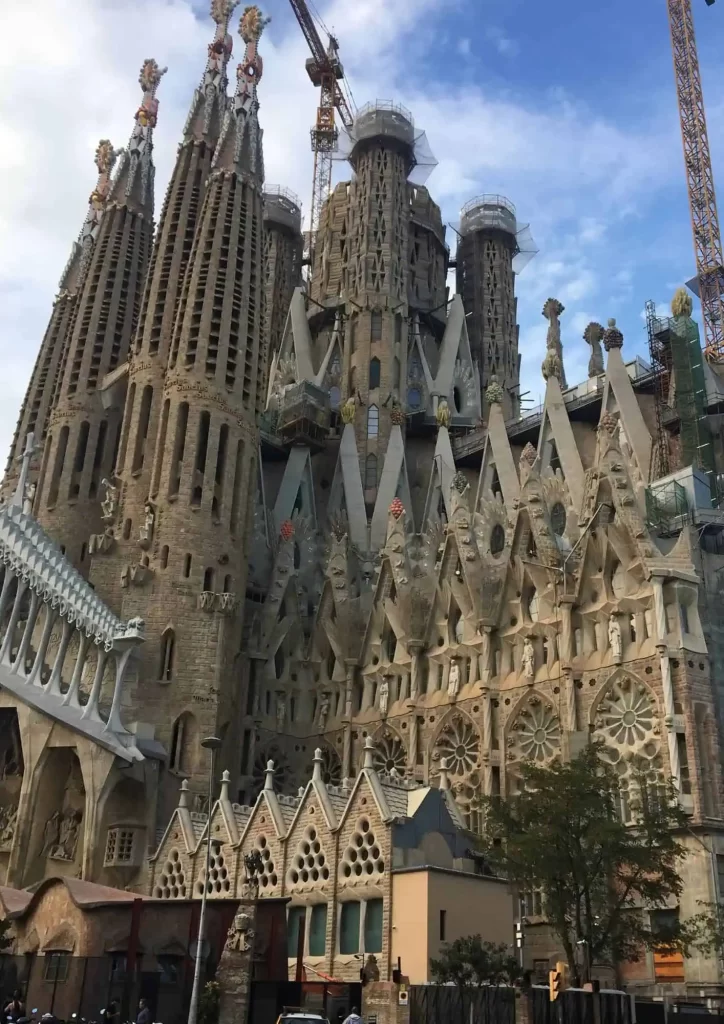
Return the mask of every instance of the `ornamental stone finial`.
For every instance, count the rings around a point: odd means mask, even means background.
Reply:
[[[608,322],[608,326],[604,334],[603,343],[607,353],[613,349],[621,349],[623,345],[623,335],[616,325],[616,318],[609,318]]]
[[[618,422],[608,409],[600,419],[599,423],[598,430],[610,436],[614,435],[618,429]]]
[[[583,338],[591,349],[591,356],[589,361],[588,370],[589,378],[600,374],[604,372],[604,365],[601,344],[605,333],[602,325],[597,322],[591,322],[586,327],[583,334]]]
[[[545,380],[554,377],[558,378],[563,389],[567,388],[563,363],[563,352],[561,338],[560,315],[564,312],[565,308],[561,302],[554,298],[549,298],[544,305],[542,314],[549,322],[546,341],[547,352],[542,365],[542,372]]]
[[[690,318],[692,313],[693,305],[691,298],[685,288],[679,286],[674,295],[671,304],[672,315],[675,319],[682,318]]]
[[[265,28],[271,21],[271,17],[265,17],[259,7],[255,5],[249,5],[244,8],[239,27],[239,33],[241,37],[246,44],[257,44]]]
[[[451,415],[449,405],[445,399],[440,399],[436,412],[436,421],[439,428],[448,428],[451,421]]]
[[[532,466],[536,460],[537,456],[537,451],[530,441],[528,442],[521,452],[520,461],[530,466]]]
[[[489,405],[502,403],[504,395],[504,391],[503,388],[499,382],[496,375],[492,375],[485,393],[485,399]]]
[[[350,395],[340,409],[342,419],[345,425],[352,424],[354,423],[356,410],[356,403],[354,395]]]
[[[274,773],[274,761],[269,759],[265,771],[265,775],[264,790],[274,792],[274,785],[273,781]]]

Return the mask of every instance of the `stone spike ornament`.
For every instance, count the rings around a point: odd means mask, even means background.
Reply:
[[[679,287],[674,294],[671,304],[671,309],[673,318],[690,318],[692,313],[693,305],[691,297],[684,287]]]
[[[227,65],[233,51],[233,40],[228,30],[231,17],[240,0],[211,0],[210,15],[217,26],[213,41],[208,45],[208,59],[201,86],[204,98],[204,116],[203,129],[205,134],[209,132],[214,109],[220,99],[225,103],[228,80],[227,75]]]
[[[92,246],[98,233],[100,223],[107,201],[111,186],[111,173],[122,150],[115,150],[110,141],[106,139],[101,139],[97,147],[94,159],[98,172],[98,178],[95,186],[89,198],[89,207],[79,240],[81,246],[80,269],[81,276],[89,262]]]
[[[545,380],[553,376],[559,379],[562,390],[567,387],[563,362],[563,354],[561,338],[560,315],[564,312],[565,308],[561,302],[554,298],[549,298],[544,305],[542,314],[549,322],[546,341],[546,354],[542,366],[542,372]]]

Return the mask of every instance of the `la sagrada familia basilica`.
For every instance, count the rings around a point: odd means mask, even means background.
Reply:
[[[673,777],[693,830],[685,900],[712,899],[724,850],[721,772],[724,517],[717,507],[717,411],[724,401],[724,384],[689,344],[697,334],[686,292],[677,292],[673,318],[649,319],[657,366],[630,355],[614,318],[565,343],[591,347],[588,380],[567,383],[564,370],[565,309],[554,297],[542,309],[548,325],[543,407],[521,412],[515,285],[528,243],[509,200],[486,194],[466,203],[451,251],[439,207],[415,173],[429,158],[424,137],[405,108],[380,102],[360,109],[346,144],[350,175],[330,193],[305,271],[300,204],[286,189],[265,186],[261,127],[263,15],[253,6],[242,13],[242,61],[231,75],[233,0],[215,0],[207,66],[193,98],[158,223],[154,225],[153,141],[163,69],[148,59],[140,72],[141,100],[126,149],[101,141],[88,213],[62,276],[19,419],[0,506],[0,761],[0,862],[5,883],[20,888],[59,872],[168,897],[191,895],[190,864],[206,827],[209,757],[200,740],[219,736],[226,827],[234,850],[257,840],[255,801],[272,799],[276,870],[268,869],[267,893],[294,887],[282,866],[285,839],[310,776],[326,792],[327,829],[340,829],[359,772],[374,772],[391,821],[414,790],[445,782],[465,829],[479,830],[481,794],[515,794],[522,762],[569,758],[592,737],[620,775],[622,815],[636,813],[635,765]],[[181,820],[183,834],[171,857],[169,822]]]

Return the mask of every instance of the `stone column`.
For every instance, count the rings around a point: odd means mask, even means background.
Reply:
[[[419,727],[416,713],[410,716],[409,728],[410,742],[409,751],[409,764],[410,774],[414,775],[417,766],[417,762],[419,746]]]
[[[576,688],[571,669],[567,668],[564,672],[566,691],[567,725],[570,732],[574,732],[578,730],[578,716],[577,711]]]
[[[667,629],[663,588],[663,580],[655,575],[652,579],[654,600],[654,621],[656,634],[655,639],[660,662],[665,717],[664,721],[666,729],[671,770],[675,785],[679,792],[681,787],[680,764],[676,733],[674,726],[674,696],[670,660],[666,641]]]
[[[572,599],[561,598],[560,610],[561,612],[561,627],[559,656],[563,667],[569,666],[574,656],[572,622]]]
[[[492,700],[489,689],[485,688],[482,692],[483,753],[483,785],[485,795],[490,796],[492,792],[492,745],[493,741],[492,716]]]
[[[479,678],[484,685],[490,681],[491,669],[491,626],[484,626],[483,628],[481,652],[479,658]]]

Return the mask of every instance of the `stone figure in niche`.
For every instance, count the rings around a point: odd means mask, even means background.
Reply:
[[[283,730],[286,719],[286,695],[281,691],[277,692],[276,711],[277,726],[279,730]]]
[[[12,739],[8,744],[3,754],[0,776],[3,780],[20,776],[20,756]]]
[[[102,515],[102,519],[107,522],[112,522],[115,518],[119,493],[118,487],[106,478],[103,477],[102,484],[105,490],[105,496],[101,502]]]
[[[25,486],[23,498],[23,512],[27,515],[31,514],[37,487],[36,482],[28,481]]]
[[[0,808],[0,848],[6,849],[10,847],[14,838],[17,819],[17,807],[10,806]]]
[[[251,852],[244,855],[244,865],[245,875],[242,896],[250,898],[257,898],[259,889],[259,877],[263,872],[264,865],[259,849],[255,849]]]
[[[155,519],[155,513],[153,505],[147,501],[144,508],[144,521],[139,532],[139,541],[140,545],[144,550],[150,547],[153,539]]]
[[[321,697],[319,715],[319,728],[322,732],[325,730],[330,710],[330,693],[324,692]]]
[[[378,696],[378,702],[380,711],[383,717],[387,717],[389,702],[389,682],[387,676],[383,677],[379,687]]]
[[[608,629],[608,639],[611,650],[613,662],[620,662],[622,658],[622,635],[620,625],[617,617],[614,613],[609,616]]]
[[[55,849],[58,843],[60,830],[61,813],[57,810],[47,821],[44,829],[42,853],[46,856],[50,856],[53,849]]]
[[[460,668],[457,660],[453,659],[451,662],[448,679],[447,695],[451,698],[456,698],[459,692],[460,686]]]
[[[535,653],[533,643],[531,637],[526,637],[523,644],[521,667],[523,676],[528,679],[532,680],[535,675]]]
[[[251,949],[254,932],[252,925],[251,919],[248,914],[241,912],[236,914],[227,934],[227,938],[225,948],[230,951],[247,952]]]

